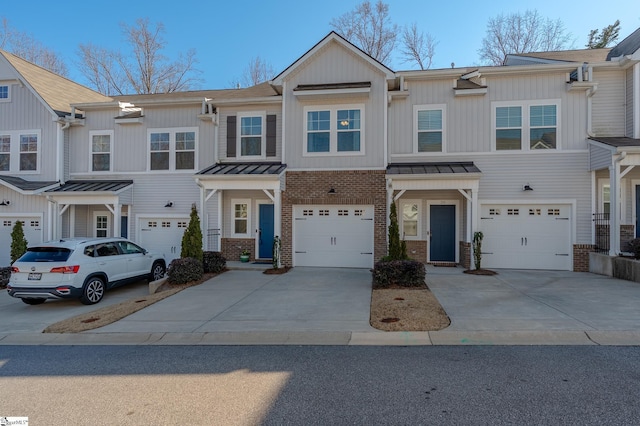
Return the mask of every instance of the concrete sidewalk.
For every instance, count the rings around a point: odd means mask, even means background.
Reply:
[[[369,325],[371,274],[364,269],[295,268],[285,275],[265,275],[259,270],[232,270],[196,287],[188,289],[108,326],[80,334],[17,333],[0,325],[0,344],[159,344],[216,345],[231,344],[392,345],[599,345],[640,345],[640,284],[590,274],[559,271],[526,271],[500,270],[497,276],[478,276],[463,274],[461,268],[430,267],[427,274],[427,283],[451,318],[452,323],[447,329],[433,332],[385,332],[374,329]]]

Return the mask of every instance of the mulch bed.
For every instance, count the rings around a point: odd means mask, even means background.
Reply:
[[[273,275],[277,275],[286,273],[293,268],[289,266],[285,266],[276,269],[272,268],[264,270],[263,274]]]
[[[475,269],[473,270],[469,269],[462,272],[473,275],[481,275],[488,276],[497,275],[497,272],[491,270],[485,269]]]

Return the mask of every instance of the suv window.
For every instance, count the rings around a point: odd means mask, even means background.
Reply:
[[[96,251],[97,255],[102,257],[106,256],[110,256],[119,255],[119,253],[118,249],[115,244],[111,242],[106,242],[108,243],[104,243],[96,245]]]
[[[32,247],[27,249],[27,252],[18,260],[22,262],[65,262],[73,251],[67,248],[51,247]]]
[[[120,241],[116,243],[119,245],[120,249],[123,254],[131,254],[144,253],[144,250],[140,247],[130,242],[124,241]]]

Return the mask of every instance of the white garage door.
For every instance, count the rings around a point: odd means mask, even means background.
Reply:
[[[23,222],[23,228],[25,237],[29,245],[34,245],[43,242],[42,223],[40,216],[22,216],[20,217],[0,217],[0,239],[3,243],[0,246],[0,267],[8,266],[10,265],[11,235],[15,223],[19,220]]]
[[[180,257],[182,236],[188,225],[189,217],[179,218],[145,217],[139,219],[140,238],[139,242],[141,246],[149,250],[159,252],[164,254],[168,265],[173,259]]]
[[[571,205],[560,204],[530,205],[482,205],[481,214],[480,229],[484,234],[482,249],[482,268],[490,268],[572,270],[572,252],[571,236],[572,224]]]
[[[327,205],[310,205],[308,206],[294,206],[294,266],[352,267],[363,268],[369,268],[373,267],[374,227],[374,206],[359,206],[345,205],[341,206]]]

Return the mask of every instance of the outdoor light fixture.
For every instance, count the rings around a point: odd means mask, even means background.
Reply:
[[[12,203],[11,202],[10,200],[3,199],[1,203],[0,201],[0,206],[8,206]]]
[[[164,207],[169,208],[173,206],[173,202],[172,201],[168,201]]]
[[[530,185],[530,183],[529,185],[528,183],[523,186],[523,191],[533,191],[533,189]]]

